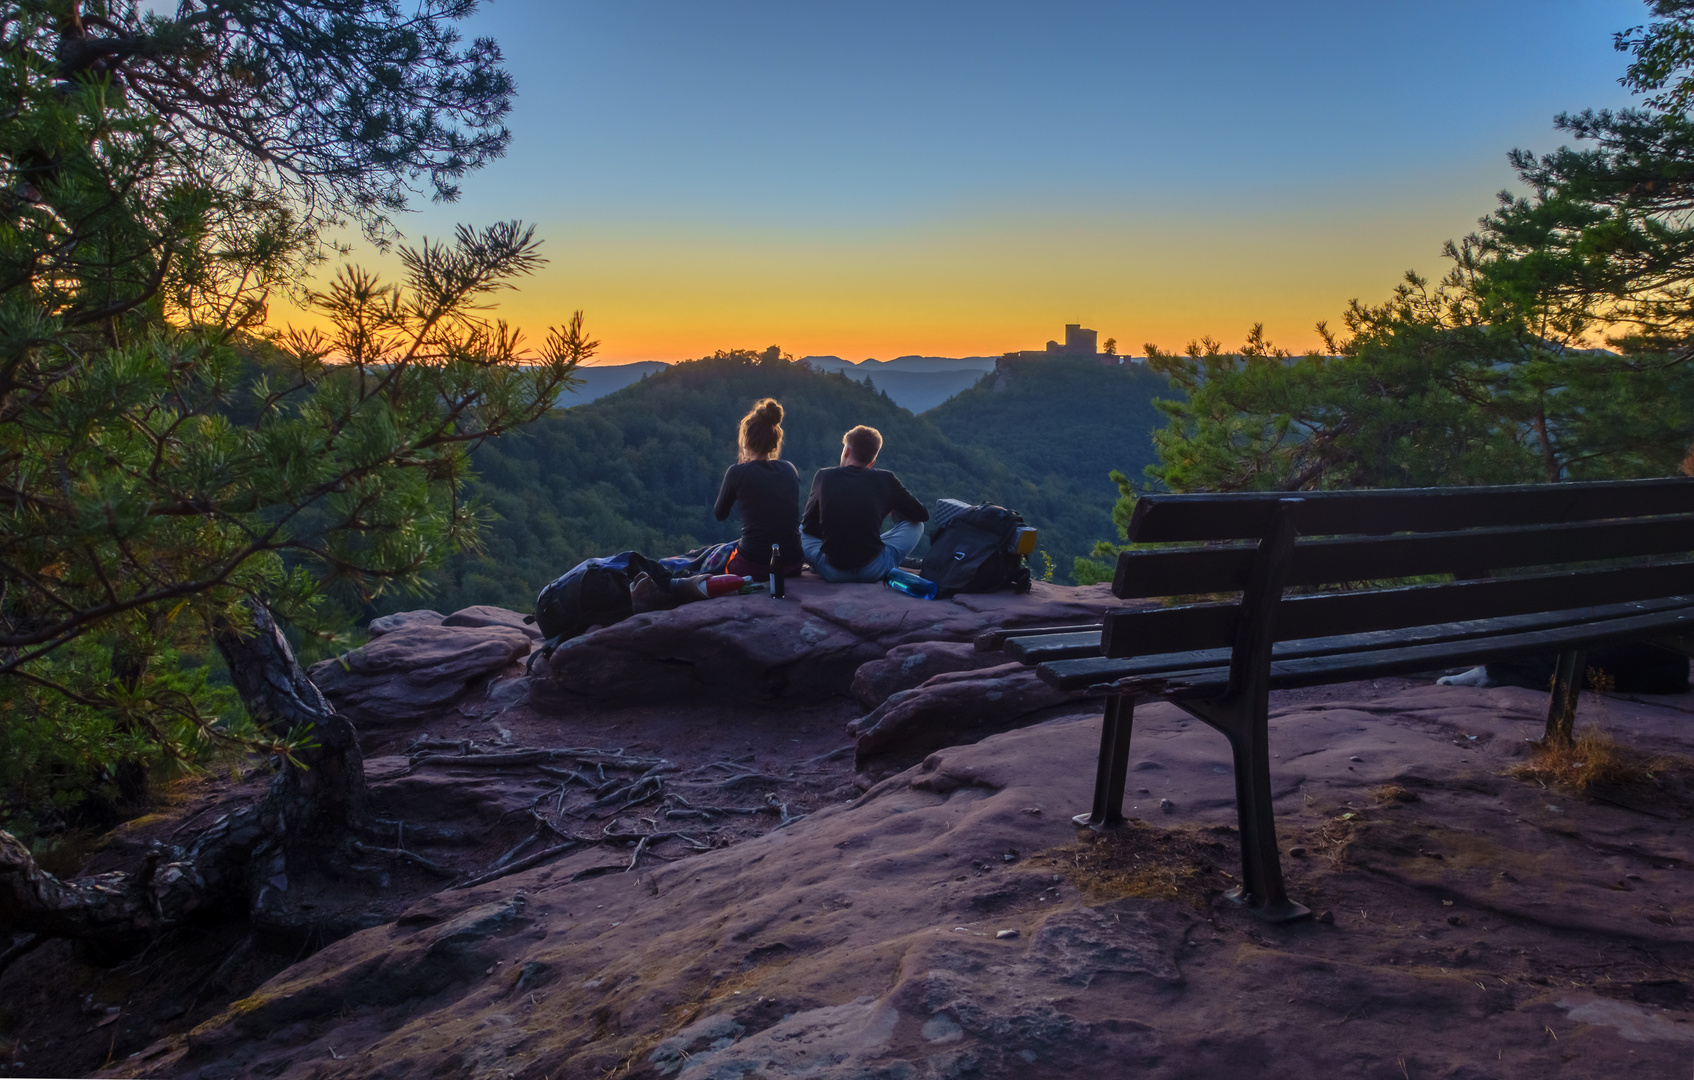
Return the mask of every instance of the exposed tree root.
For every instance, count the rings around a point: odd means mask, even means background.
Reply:
[[[547,849],[515,862],[450,886],[450,890],[460,890],[478,886],[505,876],[533,868],[558,856],[580,848],[593,841],[574,839],[568,842]]]
[[[397,848],[381,848],[369,846],[355,840],[350,842],[351,849],[361,854],[380,856],[410,863],[439,876],[450,878],[457,877],[456,872],[416,853]]]
[[[137,948],[168,928],[242,902],[250,888],[249,912],[259,915],[267,894],[285,892],[290,851],[318,860],[346,847],[352,827],[366,825],[363,763],[351,723],[334,712],[299,666],[268,610],[253,604],[250,634],[225,626],[215,635],[242,700],[258,723],[277,733],[309,729],[313,738],[278,769],[265,796],[256,805],[219,817],[185,848],[157,846],[140,871],[62,881],[38,867],[25,846],[0,830],[0,926],[10,931],[77,939],[119,953]]]
[[[328,916],[308,917],[291,909],[292,883],[320,874],[390,887],[384,863],[400,863],[448,879],[460,872],[411,849],[410,844],[477,845],[484,838],[467,830],[381,818],[371,812],[356,733],[347,719],[335,713],[300,668],[267,610],[255,606],[253,631],[241,635],[228,627],[216,636],[238,691],[254,718],[273,733],[310,731],[310,739],[280,764],[265,795],[256,804],[216,818],[184,847],[157,846],[141,870],[63,882],[36,866],[24,845],[0,831],[0,931],[28,935],[0,954],[0,968],[48,937],[70,937],[107,947],[116,954],[132,952],[171,927],[225,909],[245,911],[258,931],[307,941],[328,940],[357,926],[330,926]],[[529,813],[535,829],[485,871],[449,886],[461,890],[514,874],[594,844],[631,844],[629,864],[609,870],[634,871],[663,842],[677,838],[698,852],[713,846],[683,832],[658,828],[659,819],[709,821],[726,816],[776,814],[782,827],[802,819],[770,790],[755,807],[693,805],[674,785],[717,793],[756,785],[774,787],[790,780],[747,768],[750,756],[684,770],[666,759],[625,754],[624,748],[579,747],[541,748],[424,738],[405,748],[411,768],[524,769],[556,781],[513,814]],[[621,814],[659,798],[674,807],[641,819],[648,832],[618,827]],[[598,838],[572,835],[562,819],[604,819]],[[592,797],[584,806],[566,807],[571,790],[584,790]],[[854,748],[842,747],[805,764],[837,759]]]

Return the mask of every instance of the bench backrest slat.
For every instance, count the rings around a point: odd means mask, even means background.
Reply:
[[[1274,640],[1282,641],[1550,611],[1671,596],[1694,595],[1694,560],[1660,565],[1595,570],[1346,593],[1285,597],[1276,609],[1273,625]],[[1235,603],[1216,603],[1144,611],[1112,612],[1105,615],[1101,641],[1102,653],[1108,658],[1229,647],[1234,643],[1240,608]]]
[[[1487,487],[1408,489],[1323,492],[1144,495],[1138,501],[1127,532],[1132,542],[1163,542],[1252,539],[1264,536],[1276,501],[1293,498],[1304,501],[1294,512],[1295,529],[1303,536],[1355,534],[1380,535],[1402,532],[1444,532],[1458,529],[1504,527],[1661,515],[1694,513],[1694,478]]]
[[[1384,537],[1302,540],[1296,546],[1288,584],[1293,587],[1448,573],[1476,575],[1495,570],[1652,555],[1694,553],[1694,513],[1636,520],[1481,529],[1439,533],[1409,533]],[[1119,556],[1112,592],[1123,599],[1238,591],[1244,586],[1257,545],[1234,543],[1218,547],[1123,552]]]

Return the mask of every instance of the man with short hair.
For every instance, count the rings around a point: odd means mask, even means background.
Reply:
[[[873,468],[883,444],[878,430],[861,424],[844,434],[840,467],[821,469],[816,473],[802,519],[801,545],[808,562],[823,580],[834,583],[880,581],[910,553],[922,537],[928,511],[890,471]],[[880,531],[883,518],[891,514],[896,522],[885,532]]]

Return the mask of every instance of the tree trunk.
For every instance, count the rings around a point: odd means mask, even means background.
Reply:
[[[364,821],[366,792],[362,757],[353,725],[333,709],[300,666],[271,613],[260,604],[252,604],[253,632],[244,635],[225,625],[216,633],[216,644],[227,663],[232,682],[252,717],[275,737],[286,738],[292,733],[309,732],[306,745],[291,755],[296,765],[284,763],[265,800],[290,844],[318,839]]]
[[[63,881],[38,868],[24,844],[0,830],[0,932],[78,939],[119,951],[139,946],[165,929],[216,910],[240,906],[261,922],[286,921],[281,910],[291,861],[319,860],[341,848],[350,828],[365,823],[366,799],[362,758],[353,726],[333,710],[299,665],[269,610],[254,602],[252,633],[243,634],[228,626],[219,629],[215,640],[229,667],[233,684],[256,721],[279,737],[304,734],[307,743],[281,764],[265,797],[254,806],[222,817],[185,849],[156,847],[140,871]]]
[[[1542,462],[1547,481],[1551,483],[1559,483],[1562,478],[1562,469],[1555,452],[1544,407],[1538,409],[1532,425],[1542,454]]]

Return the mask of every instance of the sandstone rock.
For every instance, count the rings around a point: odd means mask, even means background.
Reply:
[[[882,658],[862,665],[855,673],[851,688],[854,698],[867,709],[875,709],[896,692],[915,688],[934,676],[946,672],[975,670],[1004,664],[1007,658],[999,652],[984,652],[965,642],[932,641],[897,646]]]
[[[370,637],[374,639],[397,631],[416,627],[441,626],[445,617],[438,612],[426,609],[416,610],[396,613],[372,619],[367,628]]]
[[[311,677],[334,706],[363,730],[413,723],[433,714],[464,696],[471,682],[499,670],[529,654],[532,642],[527,635],[505,626],[457,627],[414,625],[404,629],[391,630],[364,647],[312,666]]]
[[[996,626],[1025,626],[1086,621],[1122,604],[1105,586],[1063,587],[1038,582],[1029,595],[1002,593],[962,595],[946,601],[918,601],[877,584],[831,585],[807,576],[788,584],[788,600],[774,601],[766,594],[724,597],[667,611],[644,613],[564,643],[551,657],[546,678],[533,681],[530,701],[540,709],[566,709],[572,695],[629,703],[688,700],[769,701],[815,701],[847,693],[858,668],[901,645],[923,642],[969,642],[979,632]]]
[[[541,640],[542,634],[534,625],[524,623],[522,614],[506,609],[489,605],[476,605],[456,611],[442,620],[441,625],[452,627],[477,627],[500,626],[515,629],[535,640]]]
[[[728,847],[576,881],[577,867],[554,863],[419,902],[396,921],[330,944],[185,1034],[120,1064],[114,1073],[201,1080],[440,1075],[738,1077],[812,1076],[824,1080],[1397,1076],[1686,1076],[1691,1026],[1685,977],[1645,952],[1682,956],[1694,941],[1694,891],[1685,882],[1694,847],[1687,821],[1555,793],[1505,774],[1545,716],[1545,692],[1366,685],[1273,697],[1273,788],[1282,837],[1330,854],[1343,828],[1347,856],[1283,864],[1297,899],[1347,898],[1324,919],[1269,925],[1221,897],[1237,867],[1229,748],[1221,735],[1166,702],[1138,707],[1126,814],[1141,818],[1167,793],[1182,810],[1102,836],[1075,830],[1069,816],[1090,804],[1099,717],[1060,718],[943,751],[848,803],[821,805],[795,825]],[[1607,718],[1628,744],[1688,755],[1687,697],[1675,709],[1611,699]],[[1420,802],[1378,801],[1379,786],[1423,776],[1432,796]]]
[[[990,668],[939,673],[913,689],[896,692],[869,715],[848,725],[847,733],[859,739],[855,760],[861,765],[871,757],[893,754],[916,758],[945,746],[971,741],[1016,725],[1017,721],[1054,706],[1081,699],[1081,693],[1060,691],[1040,681],[1035,670],[1020,663],[1004,663]]]
[[[250,999],[252,1006],[229,1025],[199,1041],[199,1049],[240,1042],[248,1031],[264,1032],[292,1024],[333,1019],[342,1002],[358,1000],[373,1005],[392,1005],[434,995],[452,986],[476,981],[501,953],[500,943],[532,921],[525,917],[526,897],[520,895],[459,910],[446,917],[437,913],[441,905],[425,901],[376,934],[388,931],[396,940],[394,946],[343,962],[318,962],[324,953],[301,964],[267,986],[265,994]]]

